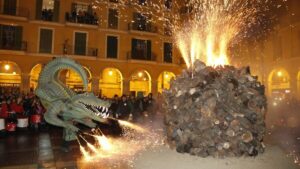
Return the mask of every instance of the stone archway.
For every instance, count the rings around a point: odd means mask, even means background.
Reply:
[[[8,61],[0,61],[0,87],[2,88],[6,88],[17,89],[19,90],[21,86],[21,70],[19,66],[14,62]]]
[[[169,89],[170,87],[170,83],[171,79],[175,78],[176,77],[174,73],[166,71],[165,71],[161,73],[158,78],[158,89],[157,89],[159,93],[162,93],[162,90],[165,89]]]
[[[67,72],[62,72],[61,75],[62,76],[61,79],[65,79],[66,80],[61,80],[65,82],[66,86],[67,86],[73,90],[77,92],[79,92],[83,91],[83,83],[81,78],[78,73],[77,73],[71,69],[69,69],[65,71]],[[91,91],[91,83],[92,75],[90,71],[87,67],[83,66],[83,67],[86,72],[88,79],[89,83],[88,84],[88,91]]]
[[[130,76],[129,89],[132,95],[139,95],[143,94],[144,97],[150,93],[151,93],[151,82],[152,80],[150,74],[145,70],[140,70],[136,71]]]
[[[37,87],[39,75],[43,67],[43,66],[42,64],[38,64],[36,65],[31,69],[30,76],[30,87],[31,89],[35,89]]]
[[[281,68],[279,69],[275,69],[269,74],[268,79],[268,92],[271,97],[273,101],[273,104],[280,102],[286,98],[289,97],[291,91],[290,76],[288,72],[285,69]]]
[[[115,95],[121,96],[123,92],[123,78],[122,74],[118,69],[114,68],[105,68],[102,72],[101,77],[99,81],[99,87],[101,91],[101,95],[109,98],[113,98],[114,94]]]

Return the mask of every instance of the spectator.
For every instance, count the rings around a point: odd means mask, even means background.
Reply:
[[[110,108],[109,108],[112,113],[112,115],[115,119],[116,117],[117,119],[116,114],[118,107],[119,100],[118,95],[114,95],[114,98],[112,100],[112,104],[111,102]]]
[[[23,115],[24,114],[24,110],[22,102],[22,98],[20,96],[17,100],[17,101],[12,108],[12,111],[16,113],[18,114],[16,115]]]
[[[116,113],[116,117],[120,119],[127,120],[128,120],[129,116],[131,112],[130,104],[126,97],[126,95],[123,95],[121,98],[120,103],[119,101],[118,108]]]
[[[0,117],[2,118],[6,118],[4,119],[8,118],[8,106],[5,100],[3,100],[1,106],[1,113]]]

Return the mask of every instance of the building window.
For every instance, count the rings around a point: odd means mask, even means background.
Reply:
[[[86,55],[87,41],[87,33],[81,32],[75,32],[74,53],[76,55]]]
[[[135,30],[144,31],[148,30],[147,29],[147,17],[144,15],[140,13],[134,13],[134,19],[133,17],[134,23],[133,29]],[[148,24],[150,24],[149,22]]]
[[[109,0],[109,2],[116,3],[120,2],[117,0]]]
[[[172,7],[172,0],[165,0],[165,6],[167,9],[171,9]]]
[[[168,63],[172,63],[172,43],[164,43],[164,62]]]
[[[17,0],[4,0],[3,4],[4,2],[3,9],[3,13],[7,15],[16,15]]]
[[[148,0],[138,0],[138,3],[141,5],[146,5],[146,1]]]
[[[15,50],[21,50],[22,48],[22,27],[20,26],[1,25],[0,25],[0,49]]]
[[[132,50],[131,57],[132,59],[147,60],[153,60],[152,55],[151,46],[151,42],[152,41],[148,40],[132,39]]]
[[[39,48],[39,52],[42,53],[52,53],[53,37],[53,30],[51,29],[46,29],[42,28],[44,29],[40,29],[40,35]]]
[[[117,58],[118,52],[118,37],[114,36],[107,36],[107,58]]]
[[[59,12],[60,2],[59,0],[36,0],[36,19],[40,20],[51,21],[58,21],[59,16]]]
[[[109,9],[108,20],[108,27],[113,29],[117,29],[118,27],[118,10],[116,9]]]
[[[99,19],[97,13],[93,11],[92,6],[85,3],[72,3],[71,12],[66,12],[65,17],[66,21],[69,22],[79,23],[88,24],[98,25],[98,21]]]

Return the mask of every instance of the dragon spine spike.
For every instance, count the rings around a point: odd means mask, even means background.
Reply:
[[[48,63],[44,68],[40,75],[39,79],[39,83],[46,83],[51,80],[54,79],[59,82],[61,82],[57,79],[59,79],[59,72],[64,69],[70,69],[78,73],[81,78],[83,82],[84,90],[87,91],[88,83],[88,81],[86,73],[83,67],[79,64],[75,62],[75,61],[68,58],[66,58],[60,57],[62,58],[58,58]],[[49,78],[49,73],[51,78],[52,76],[52,79]]]

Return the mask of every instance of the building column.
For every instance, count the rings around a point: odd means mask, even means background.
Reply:
[[[99,87],[99,82],[100,78],[99,77],[95,77],[93,76],[91,80],[91,90],[95,95],[99,95],[99,90],[100,92]]]
[[[21,76],[21,83],[20,88],[21,92],[28,93],[30,92],[30,74],[28,73],[22,73]]]
[[[299,93],[298,90],[297,81],[298,83],[297,76],[297,72],[291,72],[290,75],[290,84],[291,96],[294,97],[298,97],[299,99],[299,96],[297,96],[297,93]]]
[[[123,81],[123,94],[129,95],[130,93],[130,79],[128,78],[124,78]]]
[[[151,93],[152,93],[154,97],[156,97],[158,92],[158,81],[156,80],[152,80],[151,83]]]

